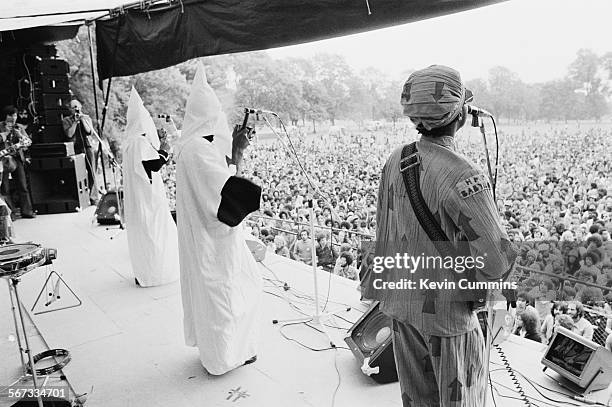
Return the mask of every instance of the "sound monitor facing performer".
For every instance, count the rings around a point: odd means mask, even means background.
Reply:
[[[546,368],[550,368],[562,376],[563,380],[560,384],[572,391],[579,394],[584,394],[603,389],[608,387],[612,381],[612,353],[605,348],[571,331],[558,326],[550,344],[541,362]]]
[[[370,307],[354,325],[348,332],[345,341],[360,365],[363,373],[379,383],[387,383],[394,382],[398,380],[392,344],[392,323],[391,319],[379,310],[379,302],[375,300]]]

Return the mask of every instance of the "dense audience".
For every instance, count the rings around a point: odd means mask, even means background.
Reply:
[[[518,127],[502,126],[499,136],[500,156],[496,194],[500,215],[510,237],[520,247],[515,273],[522,295],[528,296],[536,309],[537,321],[527,316],[520,318],[520,331],[526,336],[547,341],[553,323],[547,317],[552,310],[566,316],[565,308],[552,308],[553,301],[574,301],[609,312],[612,299],[612,162],[612,127],[602,124],[552,124],[538,123]],[[361,241],[374,239],[379,175],[385,160],[395,148],[416,139],[417,133],[406,125],[399,125],[396,130],[389,125],[379,130],[348,131],[339,127],[332,127],[328,134],[301,135],[297,129],[291,133],[291,144],[287,139],[262,141],[253,144],[245,161],[247,174],[262,187],[261,211],[249,219],[252,234],[261,239],[273,252],[311,265],[313,255],[311,239],[315,239],[315,262],[325,270],[353,279],[358,279]],[[482,141],[475,130],[457,138],[457,149],[483,168],[487,168]],[[166,181],[171,202],[174,196],[173,165],[167,167]],[[495,146],[491,130],[487,129],[492,167],[495,162]],[[312,199],[316,236],[310,234],[309,203]],[[574,321],[574,327],[584,331],[584,323]],[[590,286],[589,282],[611,288],[607,290]],[[308,177],[296,162],[295,152]],[[528,270],[539,270],[547,274],[539,274]],[[567,312],[573,313],[572,305]]]

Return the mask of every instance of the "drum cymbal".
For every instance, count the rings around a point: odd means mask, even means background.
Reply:
[[[14,244],[0,247],[0,262],[14,259],[22,257],[38,249],[40,245],[32,244]]]

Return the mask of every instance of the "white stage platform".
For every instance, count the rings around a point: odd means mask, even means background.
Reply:
[[[179,282],[155,288],[140,288],[135,285],[129,261],[125,231],[112,239],[118,229],[109,230],[92,222],[94,207],[80,213],[38,216],[35,220],[18,220],[15,224],[18,242],[30,241],[58,249],[58,258],[48,270],[40,268],[24,275],[20,290],[25,308],[31,308],[45,280],[47,271],[57,270],[84,303],[79,307],[32,316],[28,334],[34,341],[33,352],[37,353],[48,348],[66,348],[72,353],[72,362],[63,370],[76,393],[90,392],[86,406],[206,406],[297,406],[330,406],[338,381],[337,366],[341,379],[335,398],[335,407],[402,406],[398,383],[380,385],[362,374],[352,353],[345,349],[314,352],[284,338],[271,320],[298,318],[302,315],[283,298],[284,292],[266,280],[266,291],[274,294],[265,294],[260,317],[261,331],[258,361],[220,377],[209,376],[198,361],[197,349],[184,346],[182,328],[182,312]],[[319,293],[324,301],[330,287],[328,311],[352,306],[352,310],[342,316],[355,322],[368,306],[360,301],[355,282],[320,272]],[[7,294],[0,294],[0,387],[11,383],[20,373],[17,346],[8,336],[14,331]],[[260,265],[263,277],[288,282],[289,286],[307,295],[313,294],[312,274],[310,267],[270,254],[263,263],[275,273]],[[543,347],[517,339],[503,345],[512,366],[548,387],[557,388],[554,381],[540,373]],[[329,348],[326,337],[310,328],[299,325],[283,328],[283,333],[313,348]],[[508,373],[498,370],[500,359],[493,353],[491,369],[494,382],[513,388]],[[335,318],[332,323],[343,329],[329,328],[337,346],[347,347],[342,338],[351,324]],[[516,399],[499,397],[494,391],[497,406],[520,406]],[[312,313],[311,301],[292,297],[303,312]],[[542,399],[525,380],[519,379],[528,395]],[[517,393],[496,385],[501,394],[517,398]],[[65,290],[56,306],[69,303],[69,294]],[[542,390],[552,398],[571,401],[560,395]],[[595,399],[606,402],[607,395],[600,391]]]

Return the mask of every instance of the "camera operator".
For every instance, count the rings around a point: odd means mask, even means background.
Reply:
[[[82,112],[82,105],[78,100],[74,99],[70,102],[70,107],[72,115],[64,118],[62,122],[63,127],[66,138],[70,141],[74,141],[75,154],[85,153],[86,163],[86,167],[88,178],[88,185],[90,189],[90,204],[95,205],[99,198],[99,193],[96,180],[97,159],[93,147],[93,143],[90,138],[94,130],[94,126],[90,117]]]
[[[9,177],[10,173],[15,180],[18,191],[22,218],[33,218],[36,216],[33,210],[27,183],[25,168],[27,161],[24,152],[22,148],[18,148],[2,158],[2,165],[3,169],[1,190],[9,207],[14,211],[15,206],[12,201]],[[0,134],[2,143],[1,148],[5,149],[20,143],[27,143],[29,146],[29,137],[25,131],[23,126],[17,123],[18,115],[18,110],[13,106],[6,106],[3,110],[2,116],[5,120],[0,123]]]

